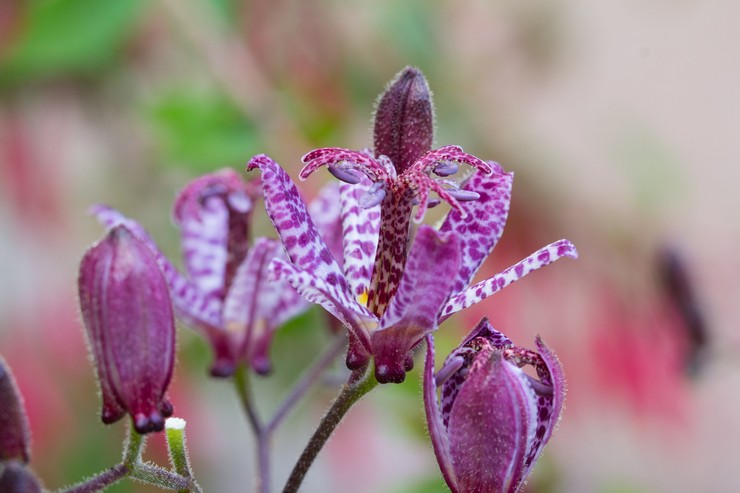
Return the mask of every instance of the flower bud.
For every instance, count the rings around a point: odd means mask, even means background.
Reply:
[[[398,174],[401,174],[424,154],[431,150],[434,130],[433,111],[430,91],[426,80],[421,71],[413,67],[406,67],[393,80],[378,101],[374,121],[374,136],[375,156],[387,155],[393,163]]]
[[[166,282],[159,268],[153,251],[123,226],[115,226],[104,239],[90,248],[81,262],[78,286],[81,310],[102,393],[102,421],[107,424],[117,421],[127,413],[133,417],[135,429],[140,433],[163,430],[164,419],[172,414],[172,406],[164,396],[173,372],[175,344],[175,330],[172,307]]]
[[[480,491],[514,493],[520,490],[545,445],[548,441],[560,416],[564,397],[564,375],[558,361],[538,337],[536,351],[514,346],[512,342],[483,319],[470,335],[448,358],[437,376],[433,375],[433,350],[431,337],[427,338],[428,346],[424,389],[425,405],[430,434],[441,470],[453,493]],[[529,376],[522,368],[528,365],[532,366],[537,377]],[[441,403],[437,402],[435,386],[441,386]]]
[[[28,463],[30,458],[29,445],[29,428],[28,421],[23,404],[21,395],[15,383],[9,368],[0,356],[0,462],[15,459]]]
[[[35,474],[27,468],[21,463],[15,461],[11,461],[4,466],[0,471],[0,492],[5,493],[43,493],[42,488]]]

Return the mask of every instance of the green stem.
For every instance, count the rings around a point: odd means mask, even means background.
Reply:
[[[294,467],[292,472],[284,488],[282,493],[295,493],[301,485],[305,476],[318,454],[349,409],[366,394],[374,388],[378,383],[374,376],[374,368],[370,365],[360,374],[353,373],[347,383],[343,386],[341,391],[320,423]]]
[[[170,460],[174,468],[176,473],[183,477],[191,480],[192,488],[186,488],[178,490],[181,493],[188,493],[192,491],[201,492],[200,486],[192,479],[192,474],[185,441],[185,421],[181,419],[175,419],[171,418],[167,420],[165,427],[166,436]]]
[[[269,452],[270,432],[264,425],[254,405],[249,378],[249,368],[245,365],[239,365],[234,375],[234,380],[237,392],[239,396],[253,432],[257,441],[257,471],[256,478],[257,486],[256,491],[260,493],[270,493],[270,456]]]

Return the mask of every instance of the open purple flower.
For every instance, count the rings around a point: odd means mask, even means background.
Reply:
[[[215,354],[210,374],[220,377],[231,376],[240,362],[246,362],[257,372],[262,374],[270,372],[269,348],[276,330],[288,320],[306,310],[309,305],[288,283],[267,281],[270,260],[284,255],[280,243],[273,239],[259,238],[249,245],[249,230],[254,203],[259,196],[259,185],[256,181],[246,182],[233,170],[225,169],[218,172],[202,176],[189,183],[176,197],[173,214],[175,222],[179,227],[186,274],[182,275],[162,253],[141,225],[109,207],[100,205],[94,207],[93,212],[101,223],[109,227],[124,224],[155,253],[160,267],[167,281],[177,317],[208,337]],[[338,187],[328,187],[318,198],[313,208],[318,221],[328,229],[338,220]]]
[[[164,395],[172,377],[175,348],[175,330],[172,306],[166,282],[149,247],[139,240],[124,226],[118,226],[109,231],[106,237],[87,251],[81,263],[78,282],[80,306],[90,348],[94,358],[102,395],[102,421],[107,424],[117,421],[127,413],[133,417],[135,429],[140,433],[163,430],[164,419],[172,414],[172,406]]]
[[[434,351],[432,335],[427,336],[427,352],[424,376],[424,400],[429,430],[436,456],[445,480],[453,493],[492,492],[511,493],[519,491],[545,445],[549,440],[559,419],[563,404],[565,391],[563,370],[555,356],[538,337],[536,341],[537,351],[515,346],[507,337],[493,328],[484,318],[455,351],[449,355],[440,371],[434,376]],[[529,364],[538,377],[529,376],[522,368]],[[437,398],[436,389],[441,385],[441,403]]]
[[[349,369],[358,369],[373,359],[378,382],[401,382],[412,365],[410,352],[441,320],[483,299],[529,273],[564,256],[576,257],[575,247],[566,240],[557,241],[488,280],[469,287],[475,274],[502,234],[509,207],[512,176],[495,163],[482,161],[454,145],[431,150],[433,132],[431,101],[425,78],[417,69],[408,68],[401,72],[379,100],[375,124],[375,154],[335,148],[318,149],[303,156],[306,165],[299,175],[304,179],[322,165],[343,182],[340,188],[344,249],[341,267],[316,230],[294,184],[282,168],[265,155],[254,156],[247,169],[260,168],[267,211],[283,243],[291,263],[276,259],[272,264],[276,279],[285,279],[309,300],[322,305],[348,328],[350,340],[347,362]],[[453,207],[438,230],[421,224],[411,242],[411,222],[413,207],[418,206],[414,219],[421,220],[427,207],[436,204],[428,197],[432,191]],[[476,172],[461,185],[449,180],[461,164],[470,165]]]

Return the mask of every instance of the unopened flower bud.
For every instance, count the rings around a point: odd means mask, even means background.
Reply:
[[[135,428],[139,433],[163,430],[165,418],[172,414],[172,407],[164,395],[172,376],[175,346],[175,330],[172,307],[166,282],[159,268],[153,251],[123,226],[117,226],[101,241],[90,248],[81,262],[78,286],[81,310],[102,393],[102,421],[107,424],[117,421],[127,413],[132,416]]]
[[[431,337],[427,338],[428,348],[425,369],[424,397],[430,434],[439,464],[448,486],[455,493],[478,491],[514,493],[520,491],[544,446],[549,440],[560,416],[565,390],[563,371],[556,357],[538,337],[535,351],[516,346],[507,338],[493,328],[484,318],[473,331],[449,357],[437,375],[433,375],[434,354]],[[522,369],[530,365],[537,377],[532,377]],[[441,386],[441,403],[437,399],[435,386]]]
[[[15,383],[9,368],[0,356],[0,462],[16,459],[27,463],[30,459],[29,444],[29,428],[28,421],[23,404],[21,395]]]
[[[389,157],[399,175],[431,149],[434,130],[433,111],[430,91],[426,80],[421,71],[413,67],[407,67],[399,73],[379,99],[376,110],[374,122],[374,143],[376,156],[384,155]]]
[[[11,461],[4,466],[0,472],[0,492],[5,493],[42,493],[43,491],[39,481],[33,472],[23,464],[16,461]]]

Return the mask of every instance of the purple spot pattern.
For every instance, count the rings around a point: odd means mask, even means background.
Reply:
[[[173,208],[173,218],[181,232],[181,246],[184,259],[185,269],[189,279],[196,284],[203,294],[214,295],[223,298],[228,290],[235,271],[246,255],[248,248],[249,225],[254,202],[259,196],[259,186],[255,181],[245,182],[238,173],[231,169],[223,169],[216,172],[204,175],[191,181],[178,193]]]
[[[424,385],[425,403],[429,427],[438,460],[443,471],[448,467],[454,484],[461,475],[460,471],[465,469],[466,454],[458,458],[454,445],[450,448],[449,434],[461,431],[452,429],[462,422],[452,419],[454,413],[460,414],[460,406],[456,407],[459,399],[464,400],[474,396],[476,400],[485,399],[486,392],[485,388],[473,392],[468,386],[498,382],[503,375],[480,379],[475,373],[493,371],[498,365],[489,363],[491,357],[504,358],[498,370],[503,369],[520,392],[509,395],[525,396],[525,401],[518,404],[525,420],[517,429],[512,422],[511,433],[526,434],[525,449],[512,455],[522,463],[515,465],[513,477],[508,478],[511,489],[506,491],[517,491],[530,473],[535,461],[550,438],[561,413],[565,389],[563,371],[556,357],[537,337],[537,352],[516,346],[504,335],[493,328],[485,317],[471,332],[461,345],[448,356],[440,373],[447,373],[444,368],[452,364],[457,370],[442,384],[441,403],[437,403],[433,370],[433,349],[428,349]],[[534,368],[543,387],[552,389],[551,393],[537,393],[521,368],[529,364]],[[486,429],[486,423],[480,423],[479,429]],[[427,337],[428,344],[432,344],[431,335]],[[495,401],[491,406],[500,406]]]
[[[467,213],[465,217],[457,210],[451,210],[440,228],[440,232],[456,234],[460,239],[461,247],[461,265],[452,291],[457,294],[467,288],[483,262],[490,254],[502,235],[509,211],[513,174],[504,172],[496,166],[496,172],[490,176],[477,172],[470,177],[462,188],[480,194],[479,199],[465,203],[462,207]],[[493,167],[496,163],[490,163]]]
[[[405,356],[424,336],[437,328],[437,314],[441,306],[448,298],[451,292],[453,276],[459,266],[459,247],[456,237],[439,235],[431,226],[423,225],[419,229],[408,259],[399,288],[389,304],[381,319],[379,328],[372,333],[373,354],[375,355],[376,370],[402,380],[406,373],[403,364]]]
[[[320,189],[317,195],[308,205],[308,211],[322,239],[335,259],[341,259],[343,250],[343,238],[341,214],[340,199],[340,185],[335,181],[331,181]]]
[[[364,321],[370,321],[375,318],[356,302],[349,303],[334,298],[335,289],[324,279],[320,278],[309,272],[301,270],[292,264],[276,257],[270,264],[270,272],[272,279],[279,281],[284,280],[289,282],[291,286],[309,302],[319,304],[346,326],[369,352],[370,344],[368,332]],[[364,318],[357,313],[361,311],[365,312]]]
[[[435,191],[439,197],[448,202],[464,216],[465,212],[460,203],[443,187],[441,182],[429,176],[437,165],[451,162],[468,164],[482,173],[490,174],[494,171],[492,166],[476,157],[463,152],[459,146],[447,146],[427,152],[397,176],[387,156],[379,156],[375,159],[367,154],[340,148],[325,148],[312,151],[303,157],[304,167],[300,174],[302,180],[322,166],[334,166],[362,173],[373,183],[385,182],[386,195],[381,204],[381,219],[380,230],[368,299],[368,308],[380,318],[395,294],[405,266],[408,249],[410,219],[414,201],[418,199],[419,207],[414,218],[418,223],[422,219],[428,204],[430,191]]]
[[[332,300],[360,315],[365,315],[366,311],[355,300],[350,290],[350,286],[336,261],[319,234],[294,183],[281,167],[266,155],[256,155],[247,166],[248,171],[259,167],[262,173],[263,194],[268,214],[292,263],[299,266],[314,279],[325,282],[324,288]]]
[[[275,331],[286,321],[308,308],[308,302],[286,282],[273,281],[269,279],[269,266],[272,259],[280,256],[282,252],[280,243],[276,240],[265,238],[257,238],[244,261],[238,268],[224,305],[224,325],[227,331],[238,337],[240,346],[237,350],[239,356],[252,363],[256,372],[265,373],[270,367],[267,354],[254,354],[258,351],[265,352],[269,347]]]
[[[530,273],[563,257],[577,258],[577,251],[574,245],[567,240],[560,240],[542,248],[521,261],[490,278],[476,284],[453,296],[442,309],[441,316],[442,320],[459,311],[481,301]]]
[[[380,226],[380,205],[365,209],[358,206],[360,197],[365,193],[369,185],[369,180],[364,180],[358,185],[352,185],[344,183],[340,186],[341,221],[343,241],[343,269],[354,295],[358,296],[369,291],[370,282],[376,251]]]

